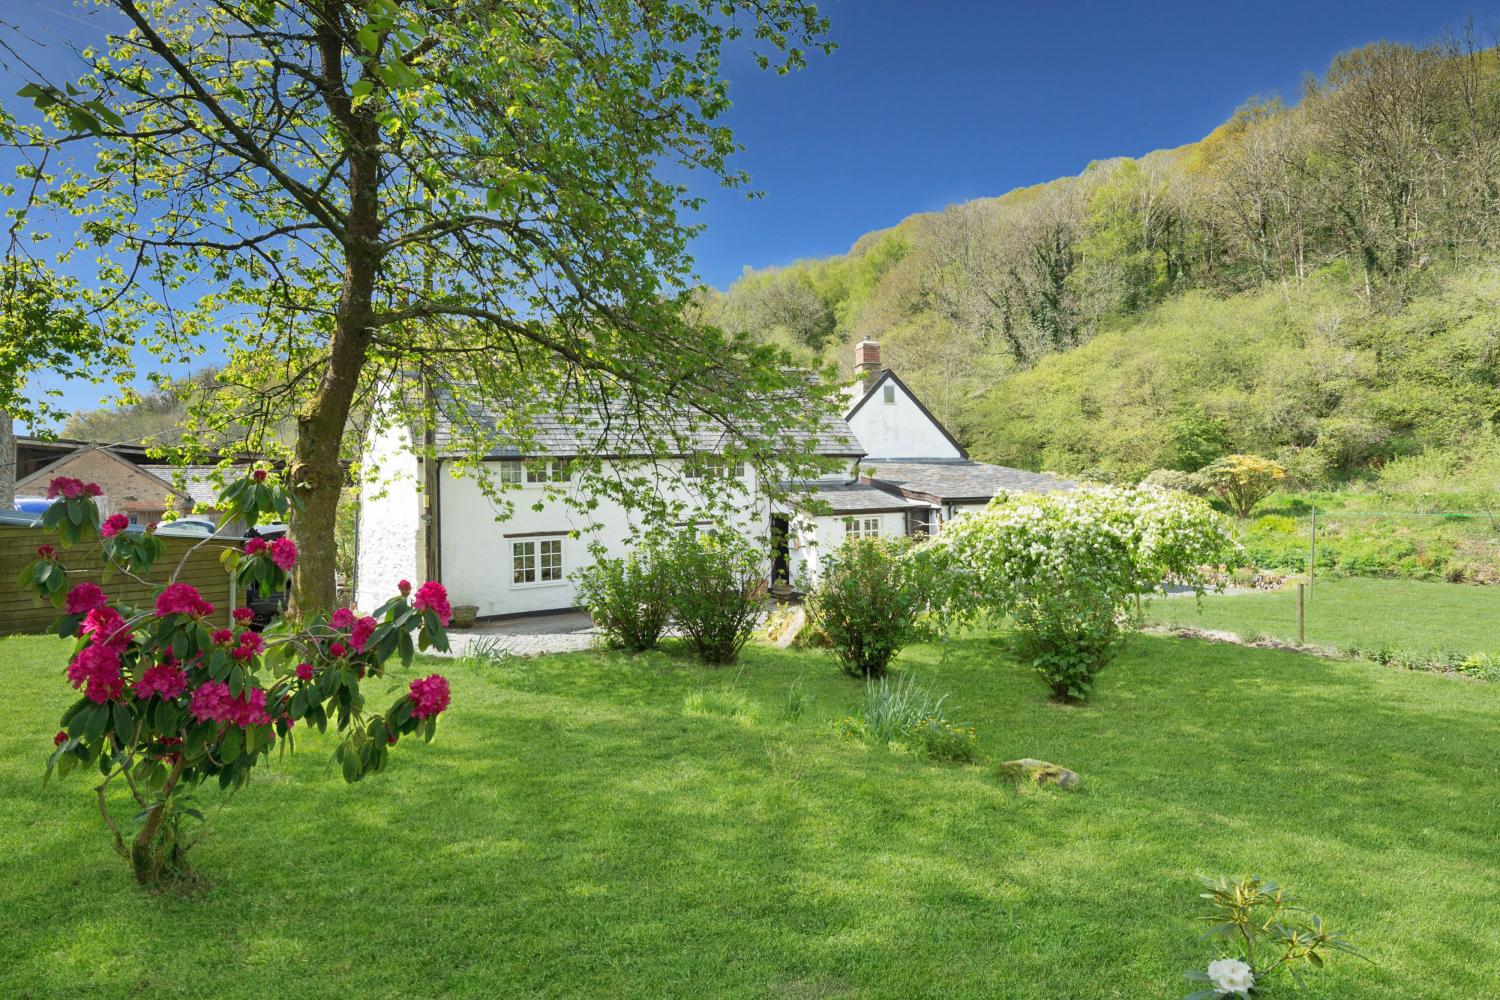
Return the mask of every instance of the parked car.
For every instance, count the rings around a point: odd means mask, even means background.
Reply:
[[[246,589],[246,606],[253,612],[251,627],[257,631],[268,625],[278,617],[288,604],[290,592],[289,587],[277,593],[261,594],[258,587],[251,585]],[[288,525],[281,523],[260,524],[245,531],[246,540],[257,537],[269,542],[285,536],[289,530]]]
[[[217,523],[210,518],[190,516],[159,523],[155,532],[159,535],[200,537],[212,537],[217,531]]]
[[[16,496],[14,503],[14,510],[29,513],[43,513],[52,502],[44,497]]]

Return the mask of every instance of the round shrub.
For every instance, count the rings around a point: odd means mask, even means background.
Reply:
[[[859,677],[882,677],[896,653],[923,634],[922,617],[928,602],[921,561],[912,558],[912,545],[905,539],[851,538],[822,562],[820,582],[807,601],[808,616],[828,641],[828,645],[846,673]]]
[[[753,632],[760,614],[765,577],[764,556],[732,531],[686,532],[676,538],[667,550],[663,568],[670,578],[671,617],[703,662],[715,665],[732,663]]]
[[[1226,523],[1201,500],[1178,493],[1134,489],[1105,488],[997,499],[984,512],[954,521],[923,553],[935,566],[936,606],[945,621],[966,620],[986,613],[1010,615],[1026,656],[1048,684],[1058,701],[1086,698],[1096,675],[1111,658],[1127,622],[1134,595],[1158,587],[1168,576],[1201,592],[1213,567],[1232,560],[1239,550]]]
[[[637,652],[655,648],[671,616],[671,578],[668,567],[659,550],[644,544],[624,558],[604,558],[576,574],[579,598],[596,626],[601,629],[609,646]]]

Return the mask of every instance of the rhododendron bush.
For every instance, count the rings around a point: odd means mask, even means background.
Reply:
[[[933,563],[937,609],[951,623],[986,613],[1009,615],[1022,642],[1025,655],[1046,680],[1056,700],[1069,701],[1086,697],[1099,670],[1109,661],[1124,632],[1134,595],[1158,588],[1169,578],[1201,594],[1208,580],[1206,571],[1230,558],[1238,548],[1226,522],[1201,499],[1154,489],[1100,489],[996,498],[985,511],[952,521],[922,554]]]
[[[275,750],[291,749],[298,723],[342,734],[333,756],[347,782],[383,770],[392,747],[407,735],[430,740],[451,698],[447,682],[439,673],[415,680],[382,712],[367,711],[363,683],[383,676],[392,657],[409,666],[419,648],[445,650],[450,607],[441,584],[427,582],[412,599],[410,584],[370,615],[346,609],[253,632],[247,609],[215,608],[192,584],[171,579],[145,607],[133,607],[111,598],[106,587],[89,580],[70,581],[61,549],[44,545],[20,575],[21,586],[61,609],[55,631],[76,640],[65,675],[80,697],[64,712],[45,773],[62,776],[87,767],[103,776],[96,789],[99,809],[118,849],[143,884],[186,873],[185,822],[204,817],[187,803],[194,789],[211,782],[232,792]],[[96,486],[58,479],[43,523],[58,530],[63,549],[93,543],[102,548],[109,572],[143,579],[164,549],[153,533],[129,531],[99,517]],[[295,543],[285,537],[269,544],[254,538],[241,549],[227,549],[223,560],[238,589],[250,581],[268,593],[284,589],[297,556]],[[284,516],[293,501],[276,480],[259,470],[226,488],[218,501],[225,523],[241,517],[252,526],[264,516]],[[137,828],[127,833],[109,810],[108,791],[121,782],[138,805]]]

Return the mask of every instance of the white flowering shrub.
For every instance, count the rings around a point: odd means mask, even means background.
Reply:
[[[1135,594],[1157,588],[1167,577],[1203,592],[1209,569],[1231,557],[1238,549],[1226,521],[1199,498],[1153,489],[1102,488],[1044,495],[998,496],[984,512],[955,521],[927,548],[940,616],[950,625],[985,614],[1010,615],[1026,655],[1060,701],[1085,699],[1099,670],[1109,662],[1129,621],[1127,610]]]

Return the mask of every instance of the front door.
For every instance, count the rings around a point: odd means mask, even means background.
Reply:
[[[772,584],[789,584],[789,544],[790,524],[788,516],[771,515],[771,578]]]

